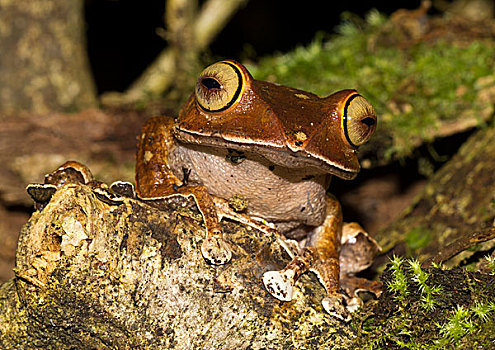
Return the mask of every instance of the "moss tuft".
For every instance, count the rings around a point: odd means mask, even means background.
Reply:
[[[386,287],[381,298],[371,310],[363,309],[352,322],[358,336],[353,348],[360,349],[467,349],[481,348],[495,341],[494,322],[495,310],[493,280],[491,276],[461,270],[423,269],[417,260],[406,260],[395,256],[382,278]]]

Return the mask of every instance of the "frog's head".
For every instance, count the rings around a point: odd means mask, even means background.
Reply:
[[[318,171],[330,173],[345,179],[353,179],[360,170],[357,154],[357,148],[369,140],[376,128],[377,118],[374,110],[370,103],[355,90],[343,90],[323,98],[307,92],[268,82],[255,80],[243,65],[231,60],[224,60],[207,67],[199,76],[195,90],[182,109],[177,120],[175,132],[177,138],[182,142],[253,151],[280,165],[291,167],[313,167]]]

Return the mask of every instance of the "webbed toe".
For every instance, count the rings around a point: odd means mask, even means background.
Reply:
[[[204,258],[210,263],[214,265],[220,265],[228,263],[232,259],[232,254],[230,249],[227,243],[220,237],[211,236],[206,238],[201,247],[201,252]]]

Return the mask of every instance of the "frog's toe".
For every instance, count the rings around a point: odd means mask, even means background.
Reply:
[[[343,300],[343,295],[336,293],[334,294],[330,294],[323,299],[322,303],[323,307],[327,313],[336,318],[340,319],[345,322],[350,321],[351,317],[349,312],[344,305]]]
[[[282,301],[291,301],[293,295],[294,275],[295,275],[293,270],[287,269],[289,270],[275,271],[269,271],[264,273],[263,278],[263,282],[268,292],[274,297]]]
[[[228,263],[231,259],[232,255],[231,251],[227,244],[222,238],[218,237],[207,237],[203,243],[201,247],[201,252],[204,258],[210,263],[216,265],[220,265]]]

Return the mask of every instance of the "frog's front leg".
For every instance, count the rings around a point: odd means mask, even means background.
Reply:
[[[315,229],[312,233],[304,247],[283,270],[266,272],[263,277],[263,281],[268,291],[276,298],[283,301],[291,301],[293,286],[300,275],[310,269],[314,271],[325,288],[327,295],[322,302],[324,309],[330,314],[346,321],[349,319],[349,314],[343,304],[343,297],[340,293],[339,277],[340,273],[339,257],[342,228],[342,215],[340,205],[336,199],[332,197],[326,197],[326,216],[323,224]]]
[[[138,146],[136,170],[136,190],[139,197],[144,200],[154,201],[173,196],[193,197],[197,206],[203,217],[206,228],[206,237],[201,247],[202,256],[211,264],[226,264],[231,258],[231,251],[223,239],[218,217],[212,198],[205,186],[187,186],[187,179],[181,180],[170,170],[167,157],[175,145],[175,141],[173,137],[173,119],[164,117],[154,117],[144,124]]]

